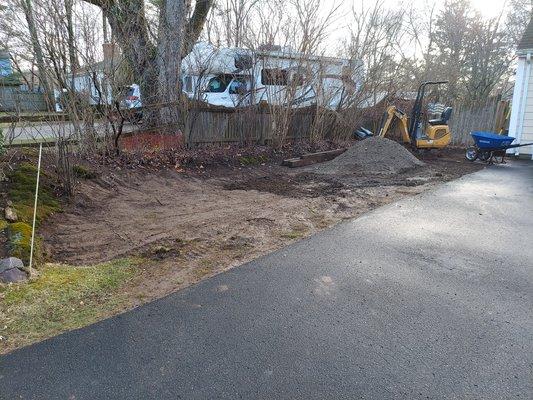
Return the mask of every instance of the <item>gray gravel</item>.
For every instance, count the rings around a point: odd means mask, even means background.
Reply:
[[[356,142],[341,155],[330,161],[314,165],[309,169],[316,173],[337,175],[340,174],[361,171],[365,173],[390,174],[396,174],[425,164],[416,158],[412,153],[403,146],[392,140],[385,138],[372,137],[367,139]]]

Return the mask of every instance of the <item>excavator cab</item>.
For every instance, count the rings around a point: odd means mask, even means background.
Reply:
[[[429,119],[428,122],[431,125],[448,125],[448,122],[451,116],[453,111],[452,107],[446,107],[442,113],[441,112],[440,118],[436,119]]]
[[[445,108],[438,119],[430,119],[425,125],[422,116],[422,110],[425,93],[428,86],[446,84],[448,81],[431,81],[422,83],[419,87],[415,103],[411,112],[411,117],[409,121],[408,138],[404,135],[404,142],[410,142],[413,148],[424,148],[426,149],[446,147],[451,141],[451,132],[449,128],[448,123],[453,111],[451,107]]]

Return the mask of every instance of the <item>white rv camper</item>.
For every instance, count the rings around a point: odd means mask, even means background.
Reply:
[[[200,100],[209,104],[233,108],[254,105],[264,102],[268,104],[295,107],[303,107],[317,104],[324,107],[335,109],[345,102],[346,98],[358,90],[363,70],[361,62],[351,62],[345,59],[330,57],[306,55],[278,46],[272,46],[254,51],[240,48],[218,48],[203,42],[195,44],[192,52],[182,60],[182,88],[189,98]],[[91,105],[112,104],[113,98],[111,88],[108,82],[103,81],[103,61],[92,66],[94,72],[82,70],[74,76],[74,88],[77,92],[86,94]],[[125,88],[125,95],[119,99],[121,106],[128,109],[140,109],[142,105],[142,97],[138,85],[134,83]],[[104,98],[100,98],[100,94],[93,81],[95,75]]]
[[[316,104],[333,109],[337,108],[346,97],[358,89],[362,68],[362,63],[353,64],[348,60],[330,57],[304,55],[293,51],[289,48],[275,46],[254,51],[236,48],[217,48],[205,43],[198,43],[182,63],[183,90],[189,97],[204,101],[210,104],[228,107],[238,107],[252,105],[262,102],[275,105],[288,105],[294,107],[302,107]]]

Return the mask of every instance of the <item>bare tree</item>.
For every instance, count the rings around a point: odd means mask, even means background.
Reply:
[[[533,9],[533,0],[508,0],[508,11],[505,23],[505,29],[512,43],[518,43],[520,40],[529,21],[532,17]]]
[[[471,37],[469,45],[466,50],[469,54],[466,58],[467,73],[467,79],[465,83],[465,93],[464,97],[466,102],[472,104],[483,104],[507,73],[514,56],[514,44],[505,30],[501,29],[501,24],[502,14],[498,17],[487,21],[480,21],[470,27],[469,32]]]
[[[354,76],[353,80],[360,83],[359,90],[353,90],[352,96],[347,99],[346,106],[354,106],[359,107],[376,103],[387,93],[395,91],[399,83],[399,65],[401,58],[398,54],[398,48],[404,36],[403,24],[405,16],[405,11],[385,8],[383,1],[378,1],[371,7],[352,8],[352,22],[349,32],[349,38],[345,43],[344,53],[351,59]]]
[[[199,36],[213,0],[196,0],[194,11],[189,19],[190,0],[162,0],[158,5],[158,20],[159,24],[155,42],[152,40],[143,0],[84,0],[101,8],[123,53],[126,60],[130,63],[135,81],[139,83],[143,97],[143,105],[146,111],[146,119],[152,123],[157,120],[163,125],[171,125],[176,122],[175,118],[178,114],[178,102],[181,92],[180,83],[180,64],[182,56],[188,53]],[[157,119],[155,111],[157,104],[160,111]]]
[[[36,25],[32,0],[19,0],[19,4],[23,11],[25,16],[33,52],[39,74],[40,83],[44,89],[45,93],[50,96],[52,92],[52,85],[50,84],[43,52]]]

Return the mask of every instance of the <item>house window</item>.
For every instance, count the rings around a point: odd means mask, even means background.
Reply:
[[[269,85],[286,86],[288,83],[288,71],[284,69],[263,69],[261,73],[261,83],[264,85]]]

